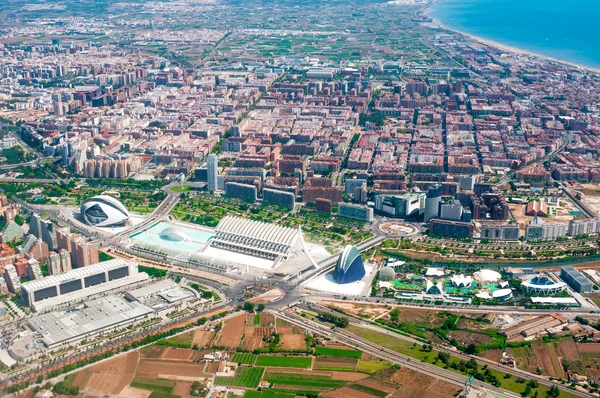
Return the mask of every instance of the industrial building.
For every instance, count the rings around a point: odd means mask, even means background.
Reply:
[[[566,266],[561,268],[560,277],[574,290],[579,293],[588,293],[592,291],[593,285],[592,281],[572,266]]]
[[[80,300],[95,294],[101,293],[148,279],[148,275],[144,273],[138,273],[138,269],[135,263],[119,259],[114,259],[108,261],[69,271],[58,275],[54,275],[38,280],[22,283],[21,288],[21,297],[25,304],[38,311],[48,308],[59,306],[72,301]]]
[[[507,342],[524,341],[524,338],[533,336],[547,329],[555,327],[566,323],[566,319],[555,314],[551,314],[538,317],[519,323],[516,325],[500,331],[507,339]]]

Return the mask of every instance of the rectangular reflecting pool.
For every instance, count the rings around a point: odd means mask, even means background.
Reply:
[[[201,251],[209,240],[214,234],[211,232],[166,222],[159,222],[148,229],[142,232],[135,234],[130,237],[133,241],[138,241],[153,245],[161,246],[169,249],[191,253]]]

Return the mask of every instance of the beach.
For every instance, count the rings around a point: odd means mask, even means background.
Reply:
[[[481,44],[509,53],[517,54],[531,57],[540,58],[548,62],[560,64],[600,74],[600,67],[594,67],[563,59],[553,57],[533,51],[524,49],[519,47],[502,43],[496,40],[492,40],[458,29],[449,27],[440,20],[431,15],[433,8],[436,4],[443,2],[447,0],[435,0],[431,2],[423,9],[423,13],[432,19],[432,24],[440,29],[455,33],[469,38]]]

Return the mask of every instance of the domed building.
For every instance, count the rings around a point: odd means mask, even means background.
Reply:
[[[159,235],[162,240],[170,241],[175,242],[188,242],[192,240],[186,232],[179,228],[174,226],[170,226],[172,227],[165,228]]]
[[[395,278],[395,272],[393,268],[387,266],[385,267],[384,267],[380,270],[379,277],[381,281],[390,282],[394,280]]]
[[[333,274],[334,280],[339,284],[343,284],[355,282],[360,280],[364,277],[366,273],[364,265],[358,249],[356,246],[347,245],[338,259]]]
[[[123,225],[129,218],[129,212],[118,200],[110,196],[104,195],[98,195],[84,201],[81,206],[80,213],[83,220],[90,225],[98,227],[106,227],[119,225]]]

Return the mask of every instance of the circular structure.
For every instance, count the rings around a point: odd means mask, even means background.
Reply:
[[[122,203],[112,197],[105,195],[99,195],[86,200],[82,203],[80,211],[81,216],[87,224],[98,227],[106,227],[118,225],[123,225],[129,218],[129,213]]]
[[[393,268],[389,267],[385,266],[387,267],[384,267],[380,270],[379,277],[381,281],[387,281],[385,282],[393,281],[395,278],[395,272]]]
[[[482,270],[475,272],[473,276],[480,283],[493,283],[498,282],[501,278],[501,274],[496,271],[491,270],[487,269],[482,269]]]
[[[383,232],[387,234],[400,235],[410,235],[416,233],[417,229],[412,225],[399,222],[390,222],[379,225],[379,229]]]
[[[178,242],[188,242],[192,240],[186,232],[179,228],[172,226],[174,227],[169,227],[161,231],[159,235],[161,239],[169,241]]]

